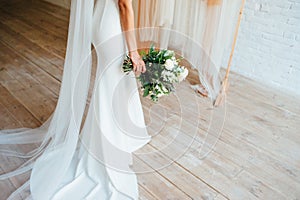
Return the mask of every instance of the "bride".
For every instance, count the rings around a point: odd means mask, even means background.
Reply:
[[[145,64],[138,53],[134,33],[133,10],[130,0],[72,0],[67,47],[61,89],[56,109],[46,122],[40,127],[34,129],[24,128],[0,131],[0,155],[24,161],[17,169],[13,168],[0,176],[1,180],[30,173],[30,179],[10,195],[9,200],[18,198],[42,200],[53,199],[66,199],[79,200],[83,199],[100,200],[109,199],[113,200],[138,199],[138,187],[136,175],[130,167],[132,163],[132,152],[138,149],[149,142],[151,137],[147,132],[134,74],[125,77],[121,70],[124,55],[128,52],[134,64],[134,72],[138,74],[146,71]],[[91,64],[91,45],[93,45],[97,56],[97,69],[95,82],[86,117],[83,122],[84,109],[85,110],[90,82]],[[21,151],[21,145],[30,144],[36,148],[26,152]]]

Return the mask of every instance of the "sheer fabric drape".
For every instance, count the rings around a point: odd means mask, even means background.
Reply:
[[[55,111],[41,127],[34,129],[2,130],[0,132],[1,155],[22,158],[23,164],[15,169],[7,169],[8,173],[0,175],[0,180],[26,173],[31,173],[31,178],[15,191],[11,195],[9,199],[14,199],[20,196],[25,199],[24,192],[30,188],[32,194],[25,198],[41,199],[47,196],[51,197],[57,188],[71,161],[76,148],[82,118],[88,93],[90,79],[91,63],[91,50],[92,22],[93,8],[94,4],[93,0],[73,0],[71,7],[68,41],[61,88],[57,105]],[[15,146],[10,144],[33,144],[36,143],[38,147],[29,152],[16,152]],[[74,82],[81,80],[80,86]],[[44,184],[48,184],[46,188]]]
[[[137,88],[135,78],[127,77],[121,71],[122,61],[126,52],[124,37],[121,30],[117,0],[72,0],[67,47],[62,82],[57,105],[55,111],[43,125],[34,129],[23,128],[11,130],[0,130],[0,156],[4,159],[18,160],[17,164],[7,161],[5,168],[6,173],[0,174],[0,180],[27,175],[28,180],[14,191],[8,199],[35,199],[40,200],[53,199],[109,199],[113,200],[126,199],[138,199],[138,188],[136,175],[129,167],[132,161],[131,153],[149,142],[151,138],[148,134],[143,119],[143,114],[138,93],[133,93]],[[95,83],[85,122],[82,122],[90,84],[91,62],[91,51],[92,43],[96,50],[98,63]],[[23,145],[31,146],[29,152],[24,152]],[[128,119],[139,122],[138,126],[132,124]],[[129,99],[133,103],[128,103]]]
[[[15,199],[19,197],[23,199],[43,199],[53,197],[58,190],[63,192],[70,187],[93,174],[85,174],[82,170],[86,167],[96,169],[99,163],[86,154],[85,147],[97,147],[95,142],[90,143],[90,128],[80,140],[87,145],[77,149],[81,125],[89,88],[91,67],[91,52],[93,17],[95,6],[94,0],[72,0],[67,49],[61,88],[57,105],[55,111],[41,127],[34,129],[23,128],[12,130],[0,130],[0,150],[1,156],[19,158],[17,165],[5,169],[6,173],[0,175],[0,180],[26,174],[31,177],[11,195],[9,199]],[[199,70],[199,78],[203,79],[213,98],[218,91],[219,83],[218,74],[224,49],[231,39],[230,37],[235,23],[240,1],[236,0],[224,0],[217,4],[210,4],[206,1],[194,0],[185,1],[181,0],[140,0],[138,5],[135,0],[135,11],[140,18],[136,20],[140,27],[156,27],[139,31],[139,36],[141,40],[157,41],[163,49],[168,47],[176,49]],[[129,177],[112,169],[105,169],[107,172],[93,170],[99,179],[104,178],[110,177],[110,181],[125,195],[137,197],[136,190],[127,184],[128,179],[132,184],[136,184],[134,176]],[[77,160],[73,158],[82,157],[74,174],[79,176],[67,187],[63,187],[65,177],[70,171],[70,166]],[[132,145],[127,150],[123,149],[123,153],[130,153],[148,142],[149,138],[144,134],[141,139],[130,140]],[[104,4],[99,7],[103,9],[114,4],[116,0],[100,0]],[[23,152],[22,145],[35,144],[30,151]],[[108,49],[112,46],[108,42],[107,45],[99,46],[98,49]],[[114,141],[114,146],[118,146],[118,142]],[[119,57],[122,53],[111,56]],[[121,163],[110,163],[117,166]],[[121,144],[119,146],[128,147],[127,145]],[[58,193],[57,200],[61,197]],[[97,148],[92,152],[98,152]],[[128,160],[124,160],[126,165]],[[89,194],[91,199],[93,194]],[[79,164],[83,165],[81,169]]]
[[[208,91],[210,96],[215,99],[219,91],[220,85],[220,81],[219,73],[222,63],[228,59],[222,55],[229,56],[225,52],[229,47],[233,38],[233,34],[238,17],[239,11],[242,1],[238,0],[166,0],[162,1],[158,0],[135,0],[137,17],[136,21],[139,28],[154,27],[151,31],[140,31],[140,39],[143,41],[153,41],[159,44],[161,48],[173,48],[178,50],[182,56],[196,65],[192,66],[199,70],[199,78]]]

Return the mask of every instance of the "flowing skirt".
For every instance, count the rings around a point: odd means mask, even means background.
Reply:
[[[70,75],[64,75],[63,79],[64,83],[61,88],[59,102],[54,113],[41,127],[34,129],[2,130],[0,136],[0,144],[24,144],[36,142],[42,142],[38,148],[23,154],[5,149],[0,149],[2,153],[11,156],[30,158],[25,164],[12,172],[0,176],[0,180],[20,174],[32,169],[30,180],[24,183],[11,197],[21,194],[26,187],[30,187],[30,194],[27,199],[59,199],[67,199],[80,200],[84,199],[99,200],[107,199],[116,200],[138,199],[138,187],[136,173],[129,167],[132,163],[132,153],[146,144],[151,140],[146,128],[136,80],[133,74],[127,76],[121,71],[122,64],[126,51],[124,39],[121,28],[117,0],[98,0],[95,5],[93,12],[92,33],[92,41],[97,57],[97,69],[94,87],[86,118],[79,136],[76,131],[81,128],[81,113],[85,108],[77,105],[84,105],[81,91],[86,91],[87,83],[81,79],[90,72],[82,64],[79,69]],[[69,45],[70,49],[75,46]],[[69,70],[65,68],[64,73]],[[78,2],[74,5],[79,6]],[[73,83],[76,85],[67,85]]]

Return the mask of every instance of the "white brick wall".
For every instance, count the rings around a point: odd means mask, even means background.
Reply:
[[[236,49],[233,60],[232,70],[264,84],[281,88],[291,93],[295,93],[300,96],[300,0],[246,0],[246,3],[236,47]],[[225,62],[223,66],[227,66]]]

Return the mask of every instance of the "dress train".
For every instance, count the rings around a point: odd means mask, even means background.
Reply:
[[[42,126],[35,129],[0,130],[0,153],[6,156],[11,156],[27,159],[20,167],[0,176],[0,180],[19,175],[31,170],[30,179],[10,195],[10,200],[23,193],[30,186],[30,194],[26,199],[79,199],[104,199],[117,200],[138,199],[138,187],[136,175],[129,166],[132,162],[132,153],[149,142],[151,138],[148,134],[144,120],[142,107],[137,89],[137,84],[133,75],[125,76],[121,69],[123,59],[126,52],[125,43],[121,28],[117,0],[72,0],[67,50],[61,89],[57,106],[54,112]],[[90,80],[91,64],[91,43],[95,47],[97,58],[97,69],[95,83],[86,119],[82,129],[80,129],[87,98]],[[9,148],[11,144],[31,144],[38,143],[38,147],[29,152],[14,151]]]

